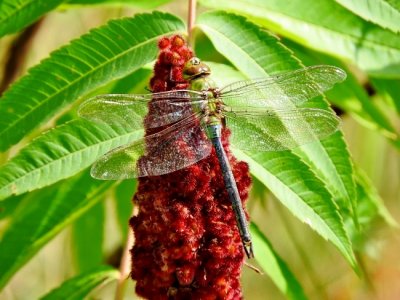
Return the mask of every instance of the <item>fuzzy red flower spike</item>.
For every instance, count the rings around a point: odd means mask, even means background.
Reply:
[[[243,247],[236,223],[235,216],[228,197],[217,157],[214,148],[208,157],[191,166],[166,175],[140,178],[137,192],[134,197],[134,201],[138,208],[138,214],[130,219],[130,224],[134,230],[135,244],[131,250],[132,262],[131,276],[136,282],[136,294],[147,299],[241,299],[240,275],[244,259]],[[150,82],[152,91],[157,92],[189,88],[189,83],[184,81],[182,75],[183,66],[194,54],[181,36],[176,35],[169,38],[162,38],[158,44],[160,51],[154,70],[154,75]],[[229,129],[223,129],[222,138],[224,147],[231,165],[242,201],[246,202],[251,181],[247,164],[234,158],[229,149]],[[149,112],[145,119],[146,134],[154,133],[154,129],[149,126],[157,113],[154,105],[150,105]]]

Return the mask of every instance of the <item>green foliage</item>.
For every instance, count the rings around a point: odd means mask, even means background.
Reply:
[[[339,3],[351,11],[365,19],[377,24],[385,28],[389,28],[395,32],[400,32],[400,2],[395,0],[360,0],[357,1],[353,0],[335,0]]]
[[[66,0],[2,0],[0,3],[0,37],[4,36],[4,35],[17,32],[25,27],[29,25],[41,17],[41,16],[55,8]]]
[[[199,27],[208,35],[218,51],[230,60],[235,67],[244,75],[249,78],[257,78],[281,72],[300,68],[301,64],[291,53],[288,49],[281,44],[275,37],[260,29],[252,23],[247,22],[241,17],[221,12],[215,12],[213,13],[203,14],[199,19]],[[350,199],[354,199],[355,188],[352,178],[352,169],[348,153],[345,146],[341,135],[339,133],[332,136],[323,143],[304,146],[298,154],[309,161],[312,167],[325,179],[326,183],[332,190],[333,194],[338,195],[338,199],[343,199],[350,203]],[[308,102],[314,107],[327,108],[326,102],[317,99],[314,101]],[[334,155],[340,151],[341,156]],[[248,43],[248,39],[255,42]]]
[[[132,215],[132,201],[131,201],[136,190],[137,182],[136,180],[125,180],[119,184],[115,189],[115,204],[117,216],[118,223],[121,233],[124,241],[128,234],[128,228],[129,220]]]
[[[184,30],[184,25],[181,20],[171,15],[155,12],[156,13],[138,15],[132,18],[126,18],[110,22],[106,25],[96,29],[54,52],[37,66],[29,70],[29,74],[14,84],[0,99],[0,150],[6,150],[37,126],[52,117],[57,112],[86,93],[112,80],[125,76],[155,59],[157,52],[157,41],[161,36],[168,35]]]
[[[89,270],[99,265],[103,262],[103,246],[105,223],[105,208],[103,202],[99,202],[88,211],[75,221],[72,227],[73,246],[72,250],[77,268],[80,272]]]
[[[374,78],[373,77],[372,82],[373,85],[376,89],[382,96],[386,98],[390,105],[396,110],[397,114],[399,114],[400,116],[400,92],[399,88],[400,84],[400,80],[391,80],[378,78]]]
[[[291,272],[285,263],[274,250],[271,244],[258,227],[253,222],[251,225],[251,231],[254,242],[254,246],[258,263],[259,263],[263,271],[269,275],[276,285],[288,299],[297,300],[303,300],[307,299],[301,286],[295,277]],[[257,255],[257,253],[262,253],[262,255]]]
[[[326,64],[338,66],[346,71],[347,75],[346,81],[342,83],[326,93],[327,96],[333,104],[350,114],[350,115],[369,128],[378,130],[389,139],[395,141],[399,139],[398,133],[397,132],[389,117],[383,113],[381,109],[375,102],[371,101],[367,93],[343,62],[337,59],[311,50],[305,49],[297,44],[287,41],[286,44],[289,44],[290,48],[295,53],[296,57],[300,58],[303,63],[307,65]],[[390,80],[376,79],[376,82],[390,82]],[[394,84],[392,90],[395,91]]]
[[[152,12],[115,20],[94,29],[53,52],[10,86],[0,99],[0,159],[5,162],[0,166],[0,259],[0,289],[51,240],[70,225],[72,236],[66,249],[71,249],[78,275],[66,281],[41,299],[82,299],[98,286],[120,276],[117,271],[108,267],[97,267],[110,258],[104,246],[107,241],[105,228],[111,218],[121,233],[123,244],[128,233],[128,221],[132,213],[132,198],[137,182],[132,180],[117,183],[92,179],[86,170],[97,159],[110,150],[141,138],[144,134],[130,123],[125,126],[97,124],[76,118],[76,108],[80,98],[101,93],[144,93],[151,74],[150,66],[157,55],[157,42],[160,37],[185,33],[185,24],[176,16],[168,13]],[[301,68],[306,65],[328,64],[342,67],[348,74],[347,80],[322,96],[307,102],[304,106],[329,110],[328,101],[344,112],[345,119],[349,116],[372,132],[384,136],[396,151],[400,151],[400,140],[396,117],[400,114],[399,87],[400,67],[399,3],[391,0],[321,0],[270,1],[254,0],[199,0],[202,5],[224,11],[208,11],[199,15],[196,24],[196,49],[208,59],[216,83],[220,86],[242,79],[265,77]],[[252,153],[233,148],[236,157],[249,163],[251,172],[257,182],[257,195],[264,197],[267,189],[296,217],[337,248],[355,271],[359,270],[352,250],[359,254],[366,251],[369,235],[378,219],[392,226],[398,226],[370,179],[354,164],[342,133],[338,132],[327,139],[289,151],[273,153]],[[0,36],[18,32],[45,14],[57,8],[80,10],[81,6],[110,7],[114,5],[150,9],[171,1],[78,0],[62,1],[2,0],[0,4]],[[303,289],[303,277],[289,270],[286,256],[275,250],[269,237],[264,236],[262,225],[254,222],[251,226],[257,262],[287,299],[307,299],[308,289]],[[105,211],[104,200],[107,196],[113,199],[113,212]],[[243,122],[240,129],[246,133],[250,125]],[[41,125],[53,128],[44,131]]]
[[[130,131],[128,127],[109,126],[104,124],[96,124],[88,122],[84,120],[73,120],[51,130],[40,136],[29,144],[18,154],[0,168],[0,199],[3,199],[13,194],[19,194],[46,186],[65,178],[72,176],[91,165],[100,155],[104,154],[112,148],[128,143],[142,136],[143,130]]]
[[[254,176],[271,190],[280,201],[297,217],[302,221],[311,227],[324,238],[331,241],[342,253],[353,267],[357,266],[355,260],[351,247],[349,239],[345,231],[342,219],[333,201],[331,196],[322,183],[309,169],[300,159],[287,153],[267,153],[256,155],[247,155],[239,150],[235,150],[235,155],[240,159],[248,162]]]
[[[63,299],[74,300],[79,300],[83,299],[95,288],[100,285],[119,278],[119,272],[113,268],[104,266],[105,267],[98,267],[92,270],[72,278],[66,281],[59,287],[53,290],[44,296],[39,299],[44,300],[59,300]]]
[[[27,195],[29,202],[19,209],[17,214],[15,214],[3,235],[0,241],[0,259],[2,263],[0,266],[0,289],[4,286],[14,273],[19,269],[33,256],[50,240],[69,224],[88,210],[102,199],[102,195],[113,185],[113,182],[98,181],[91,178],[87,172],[60,183]]]
[[[225,55],[241,73],[250,78],[255,78],[265,76],[275,72],[299,68],[299,62],[292,57],[290,52],[272,36],[252,24],[247,22],[241,17],[221,12],[202,14],[199,20],[199,27],[208,35],[218,51]],[[321,198],[314,205],[321,208],[320,203],[326,201],[327,205],[334,198],[330,195],[340,195],[337,199],[349,203],[354,197],[355,190],[349,156],[340,135],[335,134],[323,143],[303,146],[298,154],[308,161],[317,174],[321,176],[325,184],[332,189],[331,194]],[[277,175],[282,172],[288,174],[288,165],[291,165],[290,170],[293,174],[288,183],[293,184],[307,180],[315,180],[316,175],[310,172],[308,176],[300,172],[295,174],[299,170],[308,168],[296,154],[286,151],[282,153],[249,154],[252,158],[263,156],[262,161],[266,163],[263,167],[265,171],[283,180],[282,176]],[[292,212],[302,220],[308,223],[321,234],[331,240],[336,240],[335,244],[347,257],[354,267],[354,261],[348,239],[343,229],[339,214],[334,217],[330,214],[335,212],[335,206],[333,204],[318,212],[318,216],[323,216],[330,221],[334,220],[337,233],[330,233],[328,238],[326,232],[322,234],[320,222],[310,221],[310,213],[306,214],[304,209],[299,210],[297,206],[292,208]],[[264,184],[272,191],[281,191],[282,187],[273,186],[273,180],[264,180]],[[288,192],[277,197],[285,203],[289,199]],[[311,190],[319,190],[316,185],[312,188],[305,186],[299,193]],[[267,164],[276,157],[282,159],[282,163]],[[314,107],[328,107],[325,103],[321,101]],[[249,45],[247,40],[253,40],[258,41]],[[277,67],[272,61],[280,61]],[[247,124],[242,124],[244,132]],[[261,51],[265,56],[258,55]],[[263,179],[268,178],[264,173]],[[291,162],[285,165],[285,161]],[[320,183],[322,189],[324,184]],[[324,213],[330,211],[329,215]],[[288,185],[287,181],[283,186]],[[341,153],[340,157],[336,153]],[[250,170],[254,173],[254,168]]]
[[[351,60],[362,69],[375,76],[400,78],[400,40],[398,35],[360,18],[347,10],[334,1],[328,0],[315,1],[311,0],[300,0],[288,1],[284,4],[279,0],[266,1],[260,0],[241,0],[237,1],[223,0],[219,1],[207,0],[200,0],[200,2],[208,7],[234,11],[250,17],[259,24],[264,26],[307,47],[335,56]]]

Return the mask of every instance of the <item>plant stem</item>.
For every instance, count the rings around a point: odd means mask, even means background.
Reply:
[[[30,49],[31,44],[36,34],[40,28],[43,22],[43,18],[36,22],[25,29],[12,43],[8,51],[6,61],[4,65],[4,74],[3,78],[0,83],[0,96],[8,87],[18,76],[24,64],[27,53]]]
[[[194,43],[193,35],[193,31],[196,15],[196,0],[187,0],[189,1],[188,18],[188,44],[193,47]]]
[[[130,251],[130,250],[133,246],[134,242],[134,238],[132,230],[128,230],[128,233],[124,250],[121,259],[119,272],[120,270],[120,276],[118,280],[115,296],[115,300],[123,300],[126,285],[127,279],[129,276],[131,268]],[[135,213],[135,209],[134,207],[132,214],[133,216]],[[129,229],[131,229],[130,226]]]

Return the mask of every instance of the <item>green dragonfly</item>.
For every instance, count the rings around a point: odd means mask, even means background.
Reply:
[[[235,147],[251,151],[280,151],[289,150],[311,142],[325,138],[337,131],[341,120],[330,110],[300,107],[309,100],[321,94],[346,78],[346,73],[339,68],[327,65],[313,66],[265,78],[235,82],[219,89],[210,78],[211,69],[195,56],[184,65],[183,76],[191,84],[188,90],[177,90],[148,94],[116,94],[100,95],[83,102],[79,109],[79,115],[92,121],[129,126],[134,129],[146,128],[147,132],[143,138],[128,145],[114,149],[103,156],[92,166],[91,175],[97,179],[112,180],[163,175],[189,166],[207,157],[214,148],[220,164],[225,185],[236,219],[244,250],[248,258],[254,257],[250,232],[234,177],[221,141],[221,128],[227,126],[231,131],[230,140]]]

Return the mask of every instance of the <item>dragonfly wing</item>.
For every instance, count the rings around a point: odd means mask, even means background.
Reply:
[[[211,145],[203,129],[199,124],[198,115],[193,114],[189,117],[176,123],[157,133],[148,136],[127,146],[117,148],[109,152],[99,159],[93,166],[91,172],[92,176],[99,179],[108,180],[112,180],[162,175],[182,169],[191,165],[208,156],[211,150]]]
[[[112,94],[100,95],[89,99],[82,103],[77,113],[82,117],[92,121],[131,127],[132,128],[141,128],[143,125],[143,119],[147,114],[152,117],[146,118],[146,125],[149,129],[163,126],[177,122],[191,115],[195,105],[201,106],[204,101],[199,92],[187,90],[172,91],[150,94],[137,95],[133,94]]]
[[[235,82],[221,89],[221,98],[227,106],[234,107],[287,108],[299,105],[305,102],[309,99],[313,98],[332,88],[334,84],[343,81],[346,77],[346,73],[339,68],[333,66],[323,65],[313,66],[294,71],[281,74],[266,78]]]
[[[300,108],[289,110],[267,110],[263,112],[259,111],[245,111],[226,114],[226,124],[232,130],[231,140],[234,145],[241,149],[253,151],[281,151],[293,149],[308,143],[325,138],[337,131],[340,125],[340,118],[330,111],[314,108]]]

